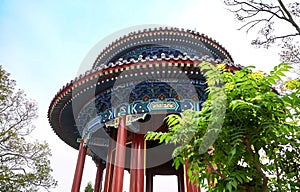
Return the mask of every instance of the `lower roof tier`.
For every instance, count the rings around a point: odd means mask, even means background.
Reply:
[[[93,124],[95,121],[108,124],[121,115],[129,115],[151,113],[159,114],[166,113],[177,113],[188,109],[197,110],[201,110],[201,105],[206,99],[205,87],[206,89],[205,78],[200,74],[199,67],[205,59],[200,59],[196,57],[181,56],[177,58],[160,58],[140,60],[133,60],[124,62],[120,62],[109,68],[100,68],[89,71],[84,75],[68,84],[57,94],[51,103],[48,113],[48,117],[51,125],[55,133],[65,142],[72,147],[77,149],[79,145],[77,139],[82,138],[85,128]],[[240,67],[228,64],[227,68],[234,71]],[[217,64],[215,60],[207,59],[210,63]]]

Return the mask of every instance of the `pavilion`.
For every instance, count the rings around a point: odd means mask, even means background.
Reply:
[[[49,122],[57,136],[70,146],[79,150],[78,158],[71,192],[79,192],[86,155],[91,156],[96,164],[97,170],[95,182],[95,191],[114,192],[122,192],[124,172],[126,169],[130,174],[130,192],[153,192],[153,176],[158,175],[176,175],[178,179],[178,192],[199,192],[200,188],[189,182],[185,171],[188,165],[182,166],[176,171],[172,166],[172,152],[175,146],[162,144],[155,140],[145,140],[145,134],[149,131],[169,131],[164,118],[170,114],[179,114],[185,110],[200,110],[207,96],[205,91],[206,85],[205,78],[199,73],[199,64],[203,61],[207,61],[214,65],[220,63],[226,63],[228,69],[232,71],[237,70],[240,66],[235,65],[231,56],[221,45],[207,36],[194,31],[175,28],[159,27],[133,31],[109,44],[104,50],[99,50],[99,54],[94,63],[92,68],[65,85],[58,92],[51,102],[48,113]],[[104,186],[100,185],[104,177]],[[102,174],[105,169],[105,176]]]

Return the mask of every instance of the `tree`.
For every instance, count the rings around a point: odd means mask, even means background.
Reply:
[[[84,192],[93,192],[94,190],[92,186],[92,183],[90,182],[88,182],[87,186],[85,188]]]
[[[48,158],[51,154],[48,144],[45,142],[37,142],[39,141],[30,142],[28,136],[34,130],[34,126],[32,124],[32,120],[36,118],[37,107],[35,102],[27,98],[23,91],[19,90],[15,90],[15,81],[9,79],[9,75],[0,65],[0,185],[1,191],[9,192],[28,191],[37,191],[42,188],[48,191],[50,188],[55,187],[57,183],[50,174],[52,171]]]
[[[234,13],[237,20],[245,23],[238,29],[245,29],[247,33],[251,30],[257,30],[257,38],[251,42],[258,47],[262,46],[268,48],[273,44],[281,46],[281,51],[280,55],[282,61],[287,62],[295,66],[296,70],[300,70],[300,3],[296,1],[284,4],[282,0],[272,0],[268,1],[254,0],[224,0],[225,4],[228,6],[230,11]],[[295,71],[299,74],[300,75],[299,71]]]
[[[252,72],[250,66],[234,73],[226,71],[220,64],[221,72],[209,63],[201,63],[201,69],[206,77],[208,85],[208,98],[205,102],[201,111],[185,111],[180,116],[175,114],[168,116],[166,120],[169,127],[169,133],[163,133],[149,132],[146,138],[151,139],[159,138],[161,142],[172,143],[179,145],[173,152],[174,164],[176,168],[188,161],[189,165],[187,172],[191,180],[206,188],[210,191],[300,191],[300,185],[300,131],[299,127],[300,111],[300,95],[299,82],[289,87],[294,90],[283,96],[277,95],[272,87],[284,74],[291,67],[284,63],[277,66],[267,75],[260,72]],[[211,186],[205,185],[208,180]]]

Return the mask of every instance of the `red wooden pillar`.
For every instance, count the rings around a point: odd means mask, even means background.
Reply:
[[[78,192],[80,191],[80,187],[82,178],[83,171],[85,160],[87,149],[84,145],[84,140],[82,139],[80,143],[78,157],[77,161],[76,168],[73,181],[72,188],[71,192]]]
[[[116,137],[116,131],[115,129],[111,129],[111,138],[109,144],[107,155],[106,164],[106,169],[104,187],[104,192],[111,192],[112,186],[113,177],[114,163],[114,150],[116,145],[115,144]]]
[[[189,178],[187,173],[188,169],[188,162],[186,159],[185,163],[185,167],[184,165],[185,169],[185,173],[186,185],[186,192],[201,192],[201,190],[200,186],[198,187],[196,186],[196,182],[192,183],[189,181]]]
[[[137,144],[137,163],[136,180],[136,191],[134,192],[143,192],[144,190],[144,183],[145,167],[144,150],[145,147],[144,134],[136,134],[135,137]]]
[[[146,172],[146,192],[153,192],[153,176],[152,172],[148,169]]]
[[[136,188],[135,184],[136,174],[136,169],[135,169],[137,162],[137,157],[136,159],[137,154],[136,147],[135,136],[133,136],[133,140],[131,146],[131,156],[130,173],[130,183],[129,190],[130,192],[134,192]]]
[[[215,184],[213,180],[212,173],[212,172],[216,170],[218,168],[215,166],[213,166],[212,169],[209,167],[208,166],[207,170],[210,174],[209,185],[210,186],[212,187],[216,185]]]
[[[191,190],[193,190],[190,181],[189,183],[189,178],[187,173],[188,171],[188,162],[189,161],[185,160],[184,172],[185,178],[185,185],[186,183],[185,187],[186,185],[185,189],[186,187],[186,192],[194,192]]]
[[[198,188],[195,183],[192,185],[192,191],[195,192],[201,192],[201,190],[200,185]]]
[[[115,165],[113,173],[114,177],[113,181],[112,182],[112,192],[122,192],[123,185],[124,169],[125,164],[126,146],[126,139],[127,135],[126,124],[126,116],[124,115],[120,117],[120,120],[118,129],[117,140],[115,156]]]
[[[179,172],[177,176],[178,184],[178,192],[184,192],[184,172],[183,167],[182,165],[179,169]]]
[[[101,162],[97,164],[97,170],[95,182],[94,188],[94,192],[100,192],[102,188],[101,186],[103,174],[103,171],[105,167],[104,164],[102,164]]]
[[[144,190],[144,174],[145,170],[144,151],[144,134],[134,134],[132,142],[131,152],[132,151],[131,155],[131,159],[130,178],[130,192],[143,192]]]

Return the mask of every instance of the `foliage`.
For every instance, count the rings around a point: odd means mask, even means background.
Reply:
[[[44,142],[40,143],[37,141],[33,142],[29,142],[27,138],[34,128],[31,124],[33,119],[36,118],[36,114],[37,108],[35,103],[27,98],[23,91],[19,90],[15,90],[15,82],[9,79],[9,75],[0,65],[0,145],[0,185],[1,191],[11,192],[26,191],[37,191],[42,188],[46,189],[48,192],[51,187],[56,186],[56,182],[50,174],[52,172],[48,158],[51,154],[48,144]]]
[[[297,1],[292,1],[288,3],[281,0],[272,0],[268,1],[254,0],[224,0],[225,4],[228,6],[230,11],[234,13],[237,20],[244,23],[239,29],[246,29],[246,33],[252,30],[257,30],[257,38],[251,42],[257,46],[263,46],[267,48],[273,44],[278,45],[278,42],[281,46],[281,52],[280,54],[282,61],[287,62],[294,65],[300,70],[300,47],[299,43],[300,39],[300,3]]]
[[[300,90],[300,79],[294,79],[292,80],[286,81],[285,84],[285,89],[292,90],[296,90],[294,91]]]
[[[5,100],[8,95],[9,94],[13,91],[10,90],[13,89],[13,88],[15,82],[13,80],[9,80],[9,74],[5,71],[3,70],[1,66],[0,67],[0,100],[1,102]]]
[[[208,97],[201,111],[185,111],[179,116],[175,114],[171,115],[166,119],[169,127],[169,133],[158,133],[152,132],[147,135],[147,139],[160,138],[162,142],[181,144],[173,153],[175,168],[187,160],[189,164],[188,173],[191,180],[206,188],[210,191],[300,191],[300,185],[300,140],[299,120],[300,116],[300,93],[299,88],[284,96],[277,95],[271,87],[284,76],[284,72],[289,70],[289,65],[282,63],[274,68],[272,72],[268,75],[258,72],[252,72],[250,66],[234,73],[223,70],[220,77],[203,70],[208,81],[214,81],[208,89]],[[201,153],[201,144],[205,141],[210,123],[220,132],[207,153]],[[215,96],[224,91],[226,100],[223,104],[226,111],[225,113],[213,114],[214,107],[220,106],[212,104],[219,98]],[[205,62],[200,65],[202,69],[215,68],[210,64]],[[207,180],[215,187],[206,185]],[[225,84],[220,87],[222,80]],[[221,122],[221,129],[217,128]],[[220,91],[214,91],[216,87]],[[224,117],[222,122],[219,118]]]
[[[92,183],[90,182],[88,182],[87,186],[85,188],[84,192],[93,192],[94,190],[92,186]]]

